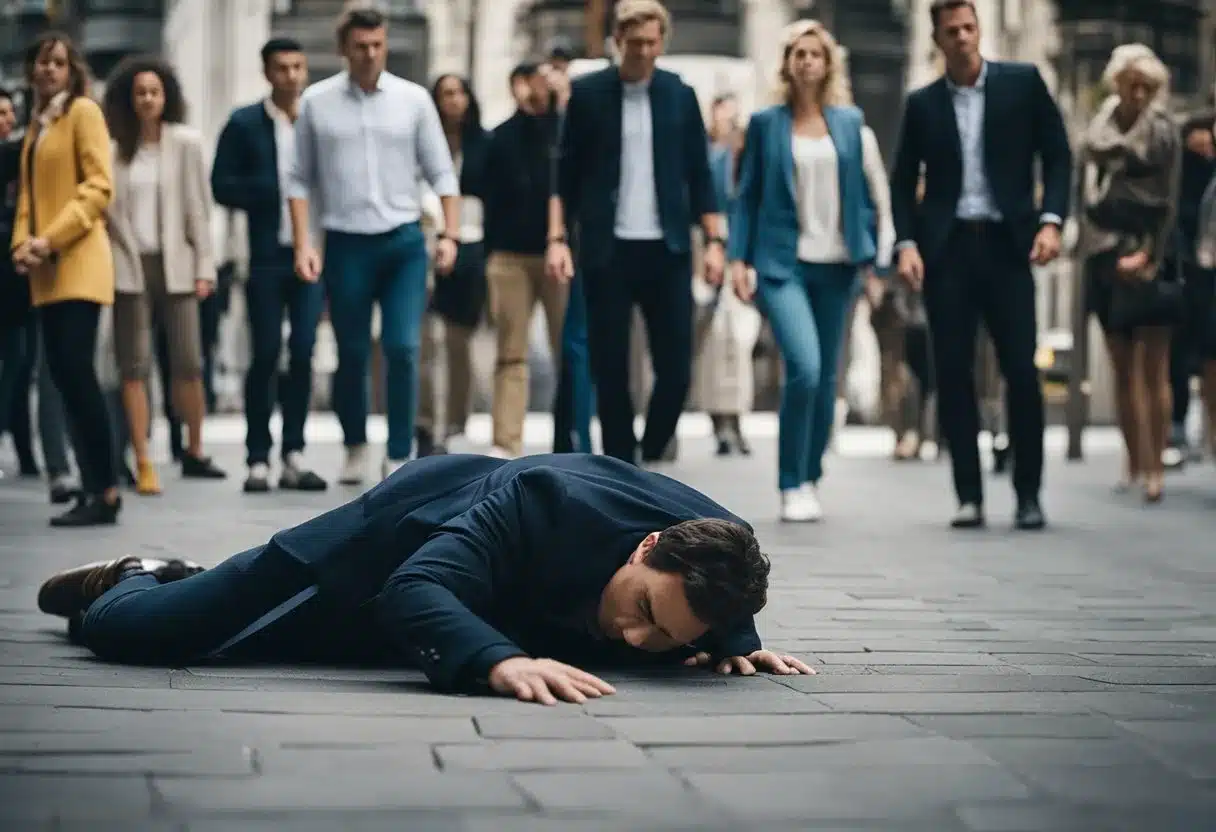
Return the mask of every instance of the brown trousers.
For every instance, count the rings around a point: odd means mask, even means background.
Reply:
[[[416,423],[418,428],[429,432],[437,441],[463,433],[471,410],[473,378],[471,360],[471,343],[475,329],[430,315],[424,320],[420,351],[419,405]],[[438,395],[434,385],[441,340],[446,361],[445,407],[442,412],[442,430],[436,414]]]
[[[569,285],[556,283],[545,276],[544,256],[496,252],[487,261],[490,317],[497,334],[497,351],[492,408],[493,444],[513,455],[520,455],[523,444],[523,427],[528,407],[529,383],[528,354],[531,321],[538,300],[545,313],[552,357],[555,363],[560,359],[561,336],[569,294]]]

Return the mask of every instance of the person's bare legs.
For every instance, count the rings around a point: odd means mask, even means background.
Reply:
[[[121,394],[128,427],[129,438],[136,461],[136,491],[142,495],[154,495],[162,492],[158,476],[150,456],[148,435],[150,419],[148,396],[145,382],[140,379],[128,379],[123,381]]]
[[[1136,437],[1136,406],[1132,393],[1132,376],[1134,369],[1132,341],[1114,334],[1106,334],[1106,343],[1113,370],[1116,418],[1124,443],[1126,455],[1124,475],[1116,487],[1120,491],[1134,487],[1140,480],[1143,472],[1140,466],[1140,460]]]
[[[1170,386],[1169,367],[1171,331],[1169,327],[1150,327],[1137,332],[1141,351],[1140,373],[1143,383],[1145,421],[1141,428],[1144,435],[1145,495],[1147,501],[1156,502],[1162,499],[1165,473],[1163,456],[1170,434],[1172,394]]]

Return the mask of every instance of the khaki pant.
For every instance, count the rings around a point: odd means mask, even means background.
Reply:
[[[475,329],[430,315],[424,323],[420,349],[419,411],[416,424],[418,428],[427,431],[438,441],[464,433],[471,407],[473,377],[471,362],[471,342]],[[438,424],[436,410],[438,396],[435,387],[435,374],[441,339],[446,360],[445,406],[442,412],[443,424]]]
[[[528,360],[530,325],[537,300],[541,303],[546,317],[552,358],[555,363],[559,361],[562,330],[569,293],[568,285],[555,283],[545,276],[543,256],[495,252],[487,262],[490,316],[497,333],[497,351],[492,408],[493,444],[515,456],[522,452],[523,426],[528,406],[529,375]]]

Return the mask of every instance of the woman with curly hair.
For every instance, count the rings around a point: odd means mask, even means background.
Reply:
[[[106,213],[114,254],[117,297],[114,312],[115,349],[122,379],[122,398],[137,466],[136,492],[147,495],[160,493],[159,477],[149,454],[148,429],[150,417],[147,390],[153,327],[158,325],[168,336],[172,404],[176,414],[187,425],[188,443],[181,462],[183,477],[217,479],[226,475],[202,453],[202,426],[205,410],[198,301],[212,293],[217,278],[211,250],[210,199],[201,135],[184,125],[186,106],[176,73],[163,59],[147,56],[133,56],[117,65],[107,85],[103,106],[114,142],[115,199]]]
[[[115,286],[110,245],[101,219],[112,199],[113,183],[108,133],[100,108],[88,97],[89,77],[83,57],[67,35],[50,31],[33,42],[25,54],[24,73],[33,94],[32,117],[22,146],[17,204],[11,244],[13,262],[18,272],[27,275],[32,303],[38,310],[46,364],[56,388],[61,392],[81,474],[82,490],[75,508],[50,520],[53,526],[81,527],[115,523],[122,505],[111,446],[109,417],[94,365],[101,309],[113,303]]]
[[[876,139],[852,101],[842,52],[832,35],[818,21],[804,20],[789,25],[784,32],[775,106],[753,114],[746,135],[730,229],[731,278],[736,292],[746,300],[755,295],[771,326],[786,368],[779,418],[779,483],[782,521],[813,522],[822,517],[817,488],[834,417],[839,358],[850,309],[860,287],[859,272],[866,272],[866,293],[873,299],[881,297],[883,286],[871,268],[889,266],[894,242],[888,183]]]

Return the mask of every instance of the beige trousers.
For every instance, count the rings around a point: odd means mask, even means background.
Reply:
[[[496,331],[497,349],[492,408],[493,444],[513,455],[520,455],[523,444],[523,427],[528,407],[529,380],[528,357],[530,326],[535,306],[539,301],[545,313],[552,357],[555,363],[560,359],[561,335],[569,293],[568,285],[556,283],[545,276],[544,256],[494,252],[487,261],[490,318]]]

